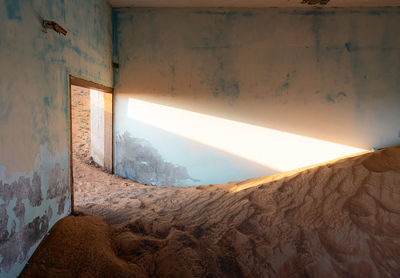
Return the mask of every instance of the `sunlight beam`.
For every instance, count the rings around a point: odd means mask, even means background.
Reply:
[[[130,98],[128,104],[128,117],[183,137],[215,148],[280,171],[288,171],[334,159],[339,157],[366,151],[361,149],[307,137],[257,126],[216,117],[189,111]]]

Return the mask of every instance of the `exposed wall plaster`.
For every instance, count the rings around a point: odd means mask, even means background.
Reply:
[[[0,277],[17,277],[42,238],[56,221],[69,213],[70,208],[69,118],[68,99],[69,73],[110,87],[113,83],[111,61],[112,50],[111,7],[106,1],[100,0],[79,1],[75,0],[66,1],[62,0],[49,1],[41,0],[0,0],[0,55],[2,59],[0,67],[0,258]],[[43,33],[40,19],[54,20],[68,31],[66,38],[54,32]]]
[[[33,252],[36,246],[46,233],[51,226],[58,220],[70,212],[69,162],[68,149],[54,155],[50,153],[47,146],[42,146],[40,153],[36,157],[34,170],[28,173],[14,173],[12,177],[8,179],[5,176],[6,167],[0,164],[0,223],[0,256],[2,259],[0,263],[0,277],[10,276],[9,277],[17,276],[27,259]]]

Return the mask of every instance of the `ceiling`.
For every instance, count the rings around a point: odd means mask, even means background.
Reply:
[[[310,6],[325,7],[372,7],[395,6],[400,6],[400,0],[108,0],[113,7],[255,7],[259,8],[264,7],[306,7]]]

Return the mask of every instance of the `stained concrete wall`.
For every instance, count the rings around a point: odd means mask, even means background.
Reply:
[[[228,150],[217,149],[206,142],[199,143],[196,138],[173,132],[154,122],[150,123],[142,117],[134,104],[139,101],[175,108],[271,130],[360,149],[400,144],[400,36],[400,9],[388,7],[369,9],[294,9],[276,8],[252,10],[128,8],[115,10],[113,23],[116,29],[114,55],[120,66],[115,78],[116,116],[116,150],[115,165],[117,173],[146,183],[183,185],[216,183],[272,174],[278,171],[234,155]],[[260,151],[267,145],[290,158],[306,158],[313,151],[312,147],[301,154],[296,154],[302,147],[296,149],[297,143],[283,145],[279,142],[271,142],[267,139],[257,146]],[[226,143],[235,139],[227,135],[221,135]],[[253,144],[252,138],[243,141],[243,145]],[[289,146],[291,154],[286,153]]]
[[[70,182],[68,86],[69,74],[108,86],[113,83],[111,63],[112,41],[111,7],[103,0],[65,0],[0,0],[0,172],[0,277],[13,277],[17,276],[43,237],[57,220],[70,213]],[[42,30],[40,18],[56,21],[69,32],[66,37],[49,30],[45,34]]]

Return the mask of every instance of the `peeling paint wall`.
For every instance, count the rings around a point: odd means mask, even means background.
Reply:
[[[369,9],[289,9],[281,8],[259,9],[221,9],[125,8],[113,10],[114,40],[114,58],[120,62],[115,78],[116,110],[116,135],[121,136],[126,133],[137,141],[144,140],[159,153],[162,161],[184,168],[191,179],[176,179],[177,185],[216,183],[277,173],[276,169],[270,169],[222,151],[145,123],[129,118],[129,101],[135,99],[266,128],[362,149],[400,144],[400,36],[400,9],[388,7]],[[130,149],[120,150],[116,139],[115,167],[117,173],[147,182],[153,181],[134,174],[128,174],[124,168]],[[132,170],[142,167],[134,156],[130,163]],[[286,147],[278,144],[275,148],[281,148],[284,153]],[[272,144],[266,140],[265,145]],[[160,172],[153,168],[155,174]]]
[[[22,269],[43,237],[57,220],[69,214],[70,208],[69,118],[68,99],[69,74],[108,86],[113,83],[111,63],[112,41],[111,7],[103,0],[89,0],[85,1],[73,0],[0,0],[0,155],[0,277],[16,277]],[[46,33],[42,31],[41,18],[55,21],[68,31],[66,38],[49,29]]]

